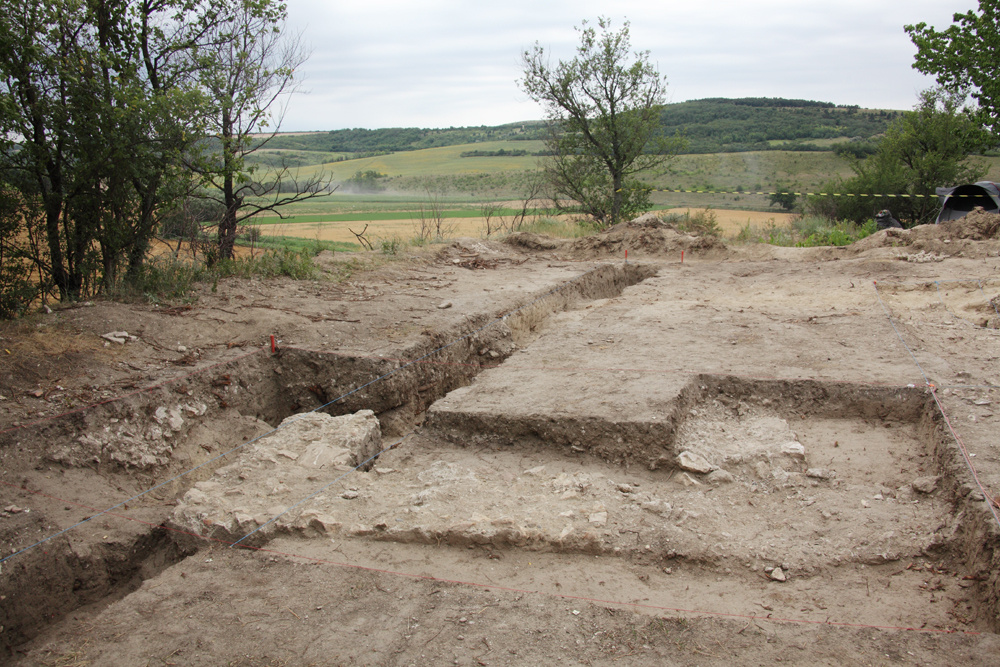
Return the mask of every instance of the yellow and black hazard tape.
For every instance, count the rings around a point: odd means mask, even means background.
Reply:
[[[653,192],[705,194],[740,195],[786,196],[784,195],[805,196],[879,198],[909,198],[982,197],[982,194],[954,194],[948,195],[928,194],[914,194],[866,193],[844,193],[810,192],[778,191],[771,192],[763,191],[733,191],[711,190],[683,189],[655,188],[649,191]]]

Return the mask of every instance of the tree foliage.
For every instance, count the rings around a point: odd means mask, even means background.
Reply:
[[[660,115],[663,134],[682,133],[687,143],[684,153],[706,153],[774,150],[829,150],[814,140],[848,137],[868,138],[884,132],[888,125],[900,112],[884,110],[863,110],[821,102],[802,100],[751,98],[728,99],[710,98],[666,105]]]
[[[1000,0],[979,0],[979,12],[954,13],[952,25],[941,32],[923,23],[904,26],[918,50],[913,67],[921,72],[936,76],[937,83],[955,92],[969,91],[978,104],[976,115],[980,123],[995,135],[1000,135]]]
[[[679,140],[664,137],[659,131],[659,113],[665,101],[666,81],[650,61],[648,51],[631,52],[628,21],[618,32],[612,32],[609,19],[599,18],[600,34],[585,22],[579,29],[580,41],[575,58],[552,66],[545,50],[538,44],[523,54],[523,78],[520,85],[533,100],[542,103],[551,126],[547,144],[554,155],[544,164],[554,201],[575,203],[602,228],[649,208],[648,189],[637,178],[637,173],[663,165],[679,149]]]
[[[792,191],[794,188],[778,182],[775,186],[775,191],[769,195],[769,206],[778,205],[786,211],[793,211],[797,202],[797,195]]]
[[[133,274],[143,262],[156,229],[158,210],[179,192],[180,156],[198,134],[200,96],[193,75],[192,52],[210,47],[209,30],[223,14],[224,6],[215,0],[104,1],[98,0],[50,0],[41,4],[0,0],[0,186],[14,193],[18,214],[25,221],[38,221],[39,237],[21,234],[18,248],[23,260],[35,266],[42,286],[52,285],[61,300],[75,300],[113,286],[124,270]]]
[[[252,52],[256,43],[272,43],[274,24],[285,8],[275,0],[47,0],[38,4],[0,0],[0,186],[5,196],[0,247],[6,269],[0,273],[0,293],[20,295],[21,267],[32,271],[42,292],[51,290],[62,300],[77,300],[111,288],[125,277],[135,276],[141,268],[162,218],[190,193],[193,182],[187,159],[211,128],[210,123],[224,113],[211,73],[240,69],[244,63],[234,49]],[[266,90],[249,77],[275,73],[252,68],[237,80],[229,99],[244,100],[246,89]],[[235,42],[240,17],[249,13],[262,19],[248,41]],[[255,113],[266,114],[268,98],[257,96],[250,104]],[[240,161],[230,171],[238,182],[247,179]]]
[[[76,299],[116,282],[123,266],[130,270],[141,264],[155,229],[155,211],[169,191],[170,174],[191,133],[195,98],[183,53],[202,43],[205,26],[215,21],[219,10],[211,1],[103,2],[96,0],[52,0],[40,4],[0,0],[0,176],[3,186],[17,193],[16,203],[24,220],[41,219],[43,243],[25,248],[25,258],[50,280],[61,299]]]
[[[986,166],[969,158],[979,144],[978,128],[960,108],[964,95],[949,93],[941,88],[923,91],[915,110],[904,114],[891,124],[873,155],[853,163],[854,177],[829,184],[823,189],[848,195],[840,197],[812,197],[809,206],[811,211],[836,219],[862,223],[872,218],[878,210],[889,209],[907,227],[934,221],[940,204],[935,194],[935,188],[974,182],[986,174]]]

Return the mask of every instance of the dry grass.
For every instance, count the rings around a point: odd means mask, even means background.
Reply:
[[[75,360],[85,357],[112,360],[115,351],[105,347],[102,340],[92,335],[79,333],[68,327],[45,322],[46,315],[35,315],[21,320],[0,322],[0,386],[6,387],[8,391],[33,387],[44,378],[46,382],[66,378],[75,372]]]

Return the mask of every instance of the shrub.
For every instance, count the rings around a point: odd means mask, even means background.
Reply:
[[[405,242],[397,236],[392,236],[394,237],[380,239],[379,244],[382,254],[393,256],[397,255],[401,249],[405,246]]]
[[[108,290],[107,296],[115,300],[127,302],[142,301],[157,302],[170,299],[181,299],[187,297],[196,282],[206,279],[210,273],[201,263],[181,260],[173,257],[162,256],[152,258],[147,261],[127,278],[120,281]]]
[[[875,220],[870,220],[861,226],[847,220],[831,223],[817,216],[807,216],[794,221],[790,227],[777,227],[772,221],[763,228],[748,224],[743,227],[734,240],[738,243],[761,243],[789,247],[846,246],[870,235],[876,231]]]

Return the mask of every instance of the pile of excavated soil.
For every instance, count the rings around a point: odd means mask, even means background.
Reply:
[[[978,208],[962,218],[938,224],[921,225],[910,229],[887,229],[854,243],[847,252],[859,254],[879,249],[892,248],[898,258],[914,262],[939,261],[946,257],[957,257],[980,258],[1000,255],[1000,215],[988,213]]]
[[[623,254],[627,250],[637,257],[675,255],[682,251],[695,252],[700,257],[721,257],[727,253],[727,247],[723,240],[713,236],[701,236],[682,233],[650,214],[631,221],[620,223],[599,234],[579,239],[573,242],[569,249],[572,256],[583,258]]]
[[[576,259],[590,259],[604,257],[624,257],[627,250],[633,258],[674,256],[683,251],[691,253],[703,258],[721,258],[728,253],[726,243],[718,237],[687,234],[679,231],[652,214],[647,214],[636,219],[615,225],[597,234],[574,240],[559,240],[533,233],[521,232],[510,235],[504,242],[516,248],[539,251],[549,250]]]

